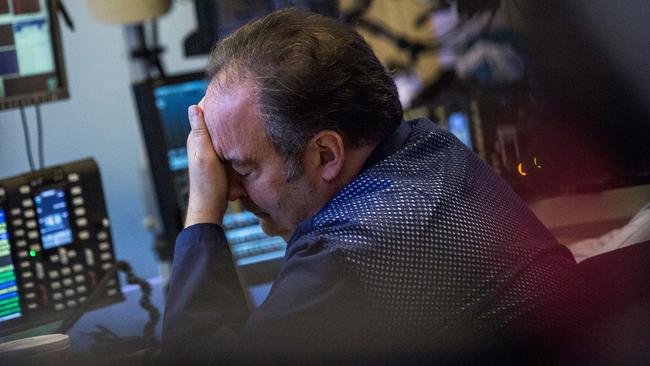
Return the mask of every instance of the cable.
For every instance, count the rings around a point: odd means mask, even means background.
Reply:
[[[74,31],[75,29],[74,23],[70,17],[68,12],[67,11],[65,6],[62,1],[63,0],[58,0],[56,1],[57,5],[57,10],[59,11],[63,18],[66,24],[71,31]]]
[[[139,284],[142,294],[139,303],[142,308],[148,312],[149,318],[143,329],[143,337],[149,347],[154,347],[156,343],[154,333],[156,324],[160,317],[160,311],[151,303],[151,295],[152,291],[151,286],[147,281],[136,276],[133,272],[131,266],[127,263],[119,260],[116,264],[120,270],[126,273],[127,282],[130,284]]]
[[[156,19],[155,18],[151,20],[152,40],[152,46],[155,50],[159,45],[159,37],[158,24]]]
[[[42,116],[41,118],[40,103],[35,104],[37,123],[38,153],[39,161],[39,165],[40,169],[43,169],[45,165],[44,160],[44,145],[43,141],[44,139],[43,135]]]
[[[130,284],[139,284],[141,291],[140,306],[148,312],[149,318],[143,329],[143,339],[147,348],[147,351],[151,353],[155,351],[157,344],[154,333],[155,326],[160,317],[160,312],[151,302],[151,287],[148,282],[135,276],[130,265],[123,261],[117,261],[114,265],[105,272],[95,288],[84,302],[68,315],[59,326],[55,332],[65,334],[69,331],[84,313],[102,296],[107,285],[110,280],[114,279],[117,274],[118,270],[126,273],[127,281]]]
[[[27,120],[25,114],[24,108],[22,105],[18,108],[20,109],[21,118],[24,134],[27,153],[28,160],[31,172],[35,170],[34,162],[32,154],[31,145],[28,126],[27,125]]]
[[[156,19],[151,20],[152,40],[153,43],[151,49],[153,61],[152,59],[153,66],[157,68],[159,74],[159,78],[165,78],[166,76],[160,55],[163,51],[159,44],[159,38],[158,23]]]

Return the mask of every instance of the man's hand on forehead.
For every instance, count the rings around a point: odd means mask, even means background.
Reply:
[[[188,137],[187,146],[189,179],[190,187],[188,207],[185,226],[201,223],[221,223],[227,206],[228,196],[228,183],[226,169],[215,152],[203,114],[204,99],[197,105],[190,106],[188,110],[188,118],[192,129]]]
[[[206,121],[205,126],[205,127],[208,132],[213,147],[220,161],[224,162],[224,157],[222,156],[221,155],[219,150],[215,142],[212,132]],[[206,96],[204,96],[199,102],[197,105],[201,110],[204,114],[205,112],[205,102]]]

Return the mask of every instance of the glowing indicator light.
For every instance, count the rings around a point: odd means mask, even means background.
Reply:
[[[535,158],[534,156],[533,160],[534,166],[538,168],[541,168],[541,166],[538,161],[536,156]]]
[[[521,176],[525,176],[528,174],[524,171],[523,167],[523,163],[522,165],[521,161],[518,165],[518,172]]]
[[[36,250],[32,250],[34,249],[30,250],[29,254],[31,257],[35,257],[37,254]]]

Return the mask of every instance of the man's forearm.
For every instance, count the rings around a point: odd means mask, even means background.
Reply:
[[[248,318],[248,312],[243,291],[240,285],[228,246],[222,228],[214,224],[199,224],[186,228],[179,236],[176,243],[173,266],[163,324],[163,346],[166,354],[175,355],[185,352],[193,352],[199,348],[209,346],[203,343],[212,338],[215,333],[224,332],[224,328],[236,328]]]

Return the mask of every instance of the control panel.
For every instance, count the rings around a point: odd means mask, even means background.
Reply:
[[[242,212],[230,212],[225,215],[223,222],[226,237],[243,287],[248,288],[259,284],[271,282],[275,277],[284,259],[287,245],[283,238],[277,236],[269,237],[263,232],[258,219],[253,213],[246,211]]]
[[[84,302],[106,272],[115,262],[109,222],[98,168],[92,158],[6,179],[0,180],[0,335],[62,319],[71,310]],[[109,282],[105,293],[94,307],[106,305],[123,300],[117,276]]]

